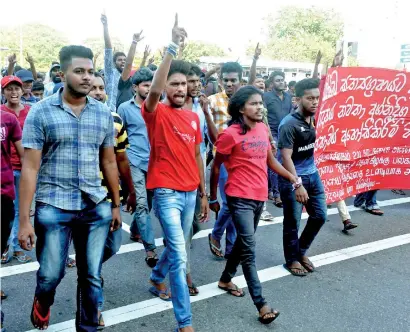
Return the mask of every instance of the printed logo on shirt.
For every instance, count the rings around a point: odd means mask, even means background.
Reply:
[[[6,129],[5,127],[1,127],[0,136],[1,141],[4,141],[6,138]]]
[[[192,121],[191,124],[192,128],[196,131],[197,131],[197,123],[194,121]]]
[[[311,143],[311,144],[301,147],[298,148],[298,152],[306,151],[314,148],[315,143]]]
[[[183,140],[188,142],[191,143],[191,142],[195,143],[196,139],[194,135],[190,136],[192,135],[184,133],[179,132],[178,127],[177,129],[174,125],[173,129],[175,134],[179,135]],[[196,126],[196,123],[195,124]]]
[[[304,127],[301,127],[301,132],[302,132],[306,131]]]
[[[243,152],[253,153],[252,154],[249,158],[250,159],[264,159],[266,158],[266,154],[269,144],[269,142],[265,139],[261,139],[260,136],[254,136],[250,139],[246,138],[241,142],[241,148]]]

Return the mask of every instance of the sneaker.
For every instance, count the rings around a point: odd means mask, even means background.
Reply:
[[[265,210],[266,211],[263,211],[261,215],[260,220],[273,222],[274,218],[269,212]]]

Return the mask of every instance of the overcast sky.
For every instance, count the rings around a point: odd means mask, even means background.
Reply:
[[[171,30],[175,12],[179,13],[180,25],[186,28],[189,39],[217,43],[226,49],[231,48],[235,54],[242,54],[249,40],[264,42],[265,37],[262,32],[264,25],[263,19],[269,13],[274,13],[283,5],[312,6],[332,8],[342,13],[346,23],[348,39],[358,39],[360,56],[368,65],[398,62],[400,43],[410,42],[408,34],[408,24],[405,20],[405,16],[410,14],[410,0],[391,0],[382,4],[377,4],[373,1],[343,0],[319,0],[249,1],[243,2],[228,0],[189,1],[185,0],[118,1],[108,0],[93,1],[79,0],[62,1],[42,0],[37,1],[21,0],[17,2],[0,1],[0,13],[16,13],[12,15],[2,15],[0,25],[14,25],[32,22],[40,22],[51,26],[65,33],[72,43],[80,43],[88,37],[102,37],[101,13],[104,9],[108,17],[111,35],[120,37],[127,47],[131,41],[133,33],[144,29],[145,40],[138,46],[141,51],[147,42],[154,50],[171,41]]]

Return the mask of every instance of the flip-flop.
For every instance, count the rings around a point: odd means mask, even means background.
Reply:
[[[7,247],[5,251],[2,253],[1,260],[1,264],[6,264],[10,262],[11,258],[9,254],[9,247]]]
[[[102,313],[101,312],[98,319],[98,323],[97,330],[103,330],[105,328],[105,324]]]
[[[212,243],[211,238],[211,233],[209,233],[208,236],[208,240],[211,253],[217,258],[222,260],[223,259],[224,259],[221,248],[219,248]],[[219,252],[219,256],[218,254]]]
[[[32,324],[34,327],[40,330],[46,330],[49,326],[50,316],[51,310],[49,309],[47,314],[46,317],[41,316],[41,314],[39,313],[37,308],[36,305],[37,298],[34,298],[34,300],[30,317]],[[36,315],[37,320],[41,322],[46,324],[41,324],[45,327],[41,328],[35,324],[34,319],[34,315]]]
[[[15,252],[13,255],[13,259],[14,258],[18,260],[18,262],[23,263],[23,264],[28,263],[32,261],[32,258],[26,254],[20,255],[15,255]]]
[[[199,291],[194,283],[192,283],[190,287],[188,284],[189,294],[191,296],[197,296],[199,293]]]
[[[154,286],[153,286],[149,288],[150,293],[151,293],[157,297],[164,301],[170,301],[173,299],[167,294],[169,294],[169,290],[168,289],[160,291]]]
[[[300,261],[300,264],[310,273],[314,272],[315,271],[315,267],[312,262],[308,259],[306,262],[306,260],[304,261]]]
[[[304,271],[300,268],[296,268],[298,267],[291,268],[289,267],[285,264],[283,264],[283,267],[290,273],[294,276],[303,277],[308,275],[308,274],[307,270],[306,272],[297,273],[296,271]]]
[[[259,316],[258,319],[261,323],[266,325],[272,323],[280,314],[280,312],[276,311],[276,313],[274,309],[271,309],[271,311],[266,313],[262,316]],[[274,317],[263,318],[265,317],[273,312],[275,314]]]
[[[244,297],[245,295],[245,291],[242,290],[242,293],[240,293],[240,289],[239,289],[237,285],[233,285],[235,286],[235,288],[223,287],[219,285],[218,284],[218,288],[225,291],[229,294],[235,297]],[[232,293],[235,292],[237,292],[241,295],[236,295]]]

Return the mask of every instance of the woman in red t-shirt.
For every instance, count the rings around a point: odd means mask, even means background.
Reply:
[[[235,275],[238,265],[242,263],[243,272],[253,301],[259,313],[259,320],[266,325],[277,319],[279,312],[271,308],[262,295],[262,289],[255,264],[255,233],[263,207],[264,202],[268,199],[267,164],[270,168],[281,176],[288,179],[296,186],[300,183],[296,177],[286,170],[282,166],[273,156],[268,128],[263,122],[263,108],[262,93],[253,86],[246,86],[237,91],[230,101],[228,111],[232,118],[229,126],[224,132],[220,134],[216,143],[216,154],[211,174],[211,191],[210,208],[217,213],[220,208],[217,199],[217,187],[219,176],[220,167],[223,162],[228,170],[228,178],[225,188],[227,201],[238,236],[231,254],[230,254],[219,282],[218,287],[237,297],[243,297],[245,292],[230,281]]]

